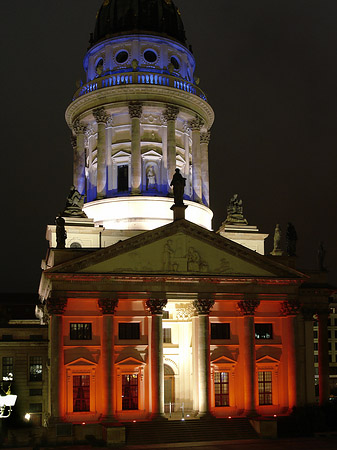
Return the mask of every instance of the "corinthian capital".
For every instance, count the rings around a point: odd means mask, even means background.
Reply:
[[[167,303],[167,300],[165,299],[150,299],[146,301],[146,305],[148,309],[151,313],[153,315],[161,315],[163,312],[163,310]]]
[[[239,301],[237,305],[238,310],[242,315],[246,316],[250,316],[254,315],[256,310],[260,303],[259,299],[254,298],[250,298],[252,299],[246,299],[242,301]]]
[[[77,148],[77,140],[76,136],[72,135],[70,137],[71,144],[74,150],[75,149]]]
[[[193,120],[189,122],[189,128],[193,131],[198,130],[196,131],[200,131],[203,125],[204,125],[204,121],[198,116],[196,116]]]
[[[136,118],[140,119],[142,115],[142,104],[140,103],[134,102],[136,103],[130,103],[129,106],[129,116],[130,114],[131,119]]]
[[[215,302],[213,299],[199,299],[193,301],[193,305],[196,310],[198,315],[208,315]]]
[[[106,124],[108,117],[104,108],[102,106],[101,108],[97,108],[93,110],[93,115],[95,119],[98,124]]]
[[[74,132],[76,135],[83,134],[85,133],[86,129],[85,125],[80,122],[79,119],[76,119],[72,126],[72,128]]]
[[[98,306],[101,311],[103,315],[114,315],[115,313],[115,311],[118,305],[118,299],[99,299],[98,302]]]
[[[300,311],[301,306],[299,302],[300,301],[293,299],[295,300],[290,300],[283,302],[282,301],[280,313],[284,316],[296,316]]]
[[[200,134],[200,143],[202,143],[209,144],[211,136],[211,132],[209,131],[205,132],[204,132]]]
[[[165,121],[176,121],[177,118],[179,113],[179,108],[171,105],[167,105],[166,109],[163,114],[163,119],[164,117]]]
[[[64,312],[67,305],[67,299],[65,298],[48,298],[46,302],[47,311],[49,315],[62,315]]]

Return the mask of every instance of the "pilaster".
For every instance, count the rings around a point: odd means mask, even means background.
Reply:
[[[203,201],[207,207],[209,205],[209,176],[208,153],[208,149],[211,136],[210,130],[200,134],[201,158],[201,171],[202,193]]]
[[[163,115],[166,121],[167,125],[167,150],[168,170],[168,174],[167,176],[168,180],[171,180],[174,174],[176,167],[176,137],[175,133],[176,129],[176,120],[178,116],[179,112],[179,108],[171,105],[167,105],[166,109]]]
[[[85,137],[86,127],[77,119],[73,125],[73,131],[76,136],[76,145],[75,143],[75,139],[72,143],[74,152],[73,155],[73,184],[80,194],[83,195],[85,194]]]
[[[129,104],[129,113],[131,120],[131,178],[132,194],[141,194],[141,148],[140,125],[140,121],[142,114],[143,109],[141,103],[134,102]]]
[[[201,167],[201,159],[200,136],[200,132],[201,128],[204,124],[203,120],[198,116],[188,124],[192,132],[192,180],[193,200],[197,202],[202,203],[202,190]]]
[[[93,115],[97,123],[98,136],[97,139],[97,199],[101,199],[106,197],[106,186],[107,182],[106,165],[107,144],[106,135],[106,125],[108,121],[109,117],[106,113],[104,108],[98,108],[93,111]]]

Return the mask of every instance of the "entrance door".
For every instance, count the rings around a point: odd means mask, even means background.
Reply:
[[[164,396],[165,412],[169,412],[170,408],[170,403],[172,404],[172,408],[171,410],[173,413],[174,409],[175,393],[175,384],[174,373],[171,367],[165,364],[164,367]]]

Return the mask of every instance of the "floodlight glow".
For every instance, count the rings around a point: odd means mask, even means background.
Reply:
[[[31,417],[32,416],[28,413],[26,413],[24,417],[26,421],[29,421]]]

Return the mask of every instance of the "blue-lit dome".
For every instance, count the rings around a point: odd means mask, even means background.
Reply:
[[[172,0],[104,0],[103,4],[98,12],[95,29],[91,42],[92,46],[102,40],[123,34],[148,34],[159,35],[173,39],[178,41],[186,46],[186,40],[184,28],[180,13]]]

